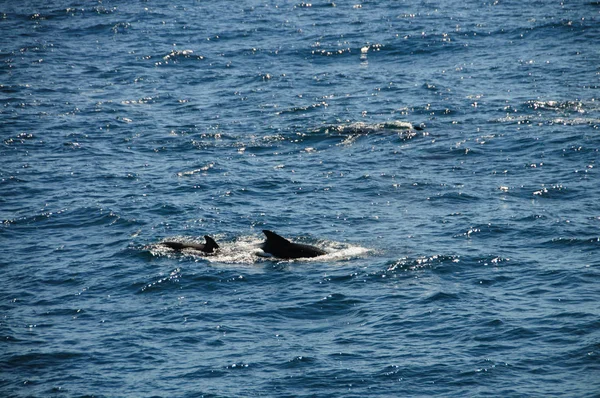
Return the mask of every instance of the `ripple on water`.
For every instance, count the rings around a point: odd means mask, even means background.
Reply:
[[[128,2],[61,6],[56,2],[38,2],[35,11],[18,2],[5,2],[1,15],[4,39],[0,57],[9,78],[0,87],[3,136],[0,140],[0,266],[2,270],[2,392],[7,396],[96,395],[153,395],[268,396],[528,396],[592,396],[598,392],[599,290],[597,178],[600,108],[597,92],[597,2],[481,2],[480,7],[454,0],[442,1],[434,11],[430,2],[293,3],[279,2],[181,2]],[[292,240],[322,247],[329,253],[316,258],[285,261],[260,256],[261,228],[289,231]],[[162,248],[161,240],[200,241],[203,233],[214,234],[223,250],[213,255]]]

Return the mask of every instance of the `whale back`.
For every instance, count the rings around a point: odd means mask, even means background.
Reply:
[[[302,258],[314,257],[325,254],[326,252],[316,247],[304,244],[293,243],[271,231],[267,230],[262,230],[266,237],[266,241],[261,246],[262,250],[267,253],[269,253],[276,257],[285,259]]]
[[[219,247],[215,240],[206,234],[204,237],[206,242],[207,243],[201,244],[190,242],[186,242],[164,241],[160,243],[174,250],[180,251],[186,249],[191,249],[208,253],[213,253]]]

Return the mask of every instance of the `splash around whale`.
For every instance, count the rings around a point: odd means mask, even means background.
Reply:
[[[154,256],[167,256],[180,255],[198,261],[203,261],[213,264],[236,266],[262,264],[265,260],[269,262],[274,261],[323,261],[333,265],[350,259],[364,256],[373,250],[355,244],[338,242],[329,240],[321,240],[319,247],[293,242],[269,230],[263,231],[264,236],[259,237],[255,234],[232,237],[228,237],[218,234],[214,239],[205,235],[206,244],[197,243],[194,238],[178,237],[164,240],[144,247]]]

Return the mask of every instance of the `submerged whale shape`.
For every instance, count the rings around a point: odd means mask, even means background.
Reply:
[[[175,250],[191,249],[208,253],[213,253],[219,247],[215,240],[206,234],[204,237],[206,242],[205,244],[200,244],[188,242],[177,242],[169,241],[161,242],[161,244]]]
[[[303,244],[293,243],[271,231],[267,230],[262,230],[266,237],[266,241],[261,245],[261,249],[265,252],[282,259],[309,258],[327,254],[327,252],[314,246]]]

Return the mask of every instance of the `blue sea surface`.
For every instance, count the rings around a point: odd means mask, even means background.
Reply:
[[[258,1],[54,1],[0,1],[0,272],[0,397],[150,397],[381,397],[404,396],[600,397],[600,1],[461,1],[457,0],[318,2]],[[261,256],[262,229],[270,229],[291,240],[324,248],[329,254],[311,259],[281,260]],[[214,255],[170,250],[160,243],[165,240],[204,242],[204,234],[214,237],[222,248]]]

